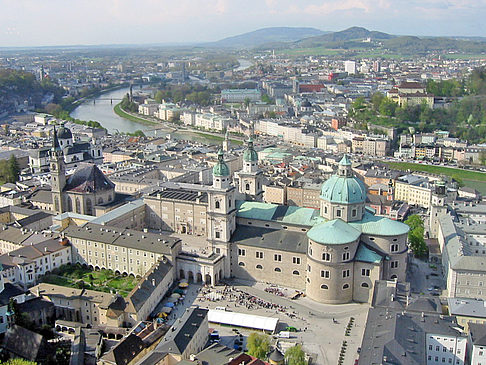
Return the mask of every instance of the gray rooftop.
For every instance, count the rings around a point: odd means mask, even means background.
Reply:
[[[449,310],[450,315],[459,316],[473,317],[486,318],[486,302],[480,299],[453,298],[447,298]]]
[[[300,253],[306,253],[308,240],[305,232],[300,232],[257,227],[239,225],[232,236],[231,241],[236,244],[284,251]]]
[[[69,238],[74,238],[110,244],[162,254],[171,255],[171,250],[180,240],[164,234],[158,234],[139,231],[91,223],[88,223],[81,227],[73,225],[68,226],[63,232]]]

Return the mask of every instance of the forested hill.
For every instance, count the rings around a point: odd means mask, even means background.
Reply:
[[[52,94],[54,100],[60,100],[65,91],[47,78],[40,82],[35,77],[32,73],[24,71],[9,69],[0,69],[0,112],[6,111],[10,111],[9,109],[13,108],[16,103],[22,103],[27,100],[32,105],[39,108],[42,100],[46,94]]]

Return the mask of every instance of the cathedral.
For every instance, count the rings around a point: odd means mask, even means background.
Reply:
[[[346,156],[340,161],[337,172],[322,185],[320,197],[320,210],[315,209],[262,203],[263,176],[258,164],[258,157],[250,137],[243,158],[243,170],[234,173],[234,181],[221,149],[218,154],[218,162],[213,168],[213,185],[178,183],[167,183],[144,197],[146,208],[146,224],[148,228],[199,236],[207,240],[209,249],[214,255],[214,265],[222,265],[218,277],[270,282],[304,291],[309,298],[322,303],[338,304],[353,302],[367,302],[371,300],[375,280],[405,280],[408,248],[407,239],[409,229],[407,225],[375,214],[371,208],[365,206],[367,191],[365,186],[353,173],[350,159]],[[181,268],[179,276],[184,277],[186,273]]]
[[[58,134],[54,126],[53,135],[53,142],[49,160],[51,175],[52,210],[58,214],[66,212],[72,212],[87,215],[95,215],[95,206],[100,206],[111,203],[115,200],[115,186],[99,169],[94,163],[80,163],[73,174],[68,179],[66,176],[65,161],[63,149],[69,148],[69,135],[66,135],[66,128],[60,127],[64,138],[59,139]]]

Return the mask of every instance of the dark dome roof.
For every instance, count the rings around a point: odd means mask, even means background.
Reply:
[[[73,175],[69,177],[64,191],[86,192],[90,193],[98,191],[109,190],[114,190],[115,186],[99,169],[96,165],[92,164],[83,164],[77,168]]]
[[[67,128],[62,125],[57,132],[57,137],[60,139],[72,139],[72,132]]]

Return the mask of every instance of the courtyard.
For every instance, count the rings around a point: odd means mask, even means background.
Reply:
[[[127,296],[130,291],[134,288],[139,280],[140,279],[132,276],[123,276],[115,274],[113,271],[104,269],[98,270],[99,271],[89,269],[78,264],[73,265],[64,265],[54,270],[49,274],[43,276],[38,280],[41,282],[53,284],[68,287],[84,288],[91,290],[95,290],[109,293],[116,292],[123,296]]]

